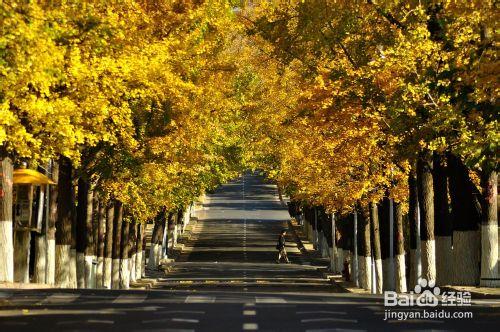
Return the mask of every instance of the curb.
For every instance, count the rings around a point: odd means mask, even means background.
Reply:
[[[455,288],[452,286],[440,286],[440,289],[449,292],[447,291],[456,292],[469,292],[471,295],[472,300],[477,299],[495,299],[500,300],[500,295],[498,294],[486,293],[475,291],[467,290],[463,290],[459,288]]]

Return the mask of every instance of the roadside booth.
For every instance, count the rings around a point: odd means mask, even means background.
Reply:
[[[48,186],[56,184],[45,175],[35,170],[23,168],[14,170],[13,175],[13,226],[14,249],[14,280],[17,282],[29,283],[30,279],[29,266],[34,264],[33,240],[31,242],[31,233],[40,234],[45,232],[45,222],[47,218],[48,204]],[[33,258],[30,263],[30,256]]]

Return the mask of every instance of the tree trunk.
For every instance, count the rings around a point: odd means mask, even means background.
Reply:
[[[375,288],[377,294],[382,294],[383,290],[383,272],[382,261],[381,248],[380,231],[379,218],[378,207],[375,202],[371,202],[370,205],[371,241],[373,244],[373,251],[375,263],[376,283]]]
[[[145,223],[141,223],[137,225],[137,229],[136,258],[135,269],[136,267],[135,275],[136,279],[141,279],[142,277],[142,270],[143,260],[145,260],[145,256],[143,256],[143,245],[144,229]]]
[[[403,219],[402,208],[400,203],[395,203],[394,214],[395,223],[394,236],[395,260],[395,289],[397,293],[407,292],[406,270],[405,257],[404,240]]]
[[[455,285],[468,285],[473,286],[479,284],[480,272],[480,258],[481,242],[480,238],[479,225],[481,221],[481,210],[479,201],[480,193],[471,180],[469,175],[469,171],[460,159],[452,154],[448,154],[449,186],[451,200],[453,227],[453,274],[450,282]]]
[[[142,251],[141,270],[141,278],[146,277],[146,235],[145,237],[146,229],[146,223],[145,223],[140,227],[142,228],[141,232],[142,242]]]
[[[112,282],[113,258],[113,251],[114,221],[114,205],[112,200],[110,200],[107,205],[106,210],[106,220],[105,243],[104,255],[103,278],[103,288],[111,289]]]
[[[113,233],[112,268],[112,289],[120,289],[120,263],[121,245],[123,210],[123,204],[119,201],[115,201],[114,206],[115,210],[113,222]]]
[[[409,175],[409,213],[410,235],[410,267],[409,288],[412,289],[416,286],[420,277],[421,270],[420,269],[421,264],[419,248],[420,237],[419,230],[418,192],[416,175],[413,169]]]
[[[61,156],[59,163],[58,195],[57,204],[56,236],[55,275],[55,285],[59,287],[66,288],[72,287],[72,280],[70,279],[71,261],[71,246],[72,238],[73,208],[72,199],[73,201],[72,174],[72,166],[70,160]]]
[[[72,186],[72,219],[71,234],[70,269],[70,288],[77,288],[78,284],[77,275],[78,277],[77,268],[77,253],[76,249],[77,237],[77,223],[76,219],[77,213],[77,207],[74,202],[77,200],[76,193],[76,188]]]
[[[498,226],[497,193],[498,179],[496,171],[485,169],[482,173],[481,185],[482,185],[483,208],[481,230],[481,279],[480,286],[498,287],[500,284],[498,266]]]
[[[436,269],[434,231],[434,197],[432,171],[432,154],[428,151],[424,151],[420,156],[417,162],[417,170],[418,198],[420,210],[421,229],[420,232],[422,260],[422,277],[432,284],[436,282]]]
[[[85,222],[86,234],[85,248],[84,252],[85,256],[84,260],[85,262],[85,266],[84,270],[85,274],[85,288],[95,288],[95,277],[93,269],[93,262],[95,254],[94,249],[94,242],[93,215],[94,193],[93,188],[90,187],[87,193],[86,218]]]
[[[46,276],[46,280],[47,284],[51,285],[55,285],[56,257],[56,225],[58,216],[58,212],[57,208],[58,204],[58,194],[59,188],[55,185],[51,185],[49,188],[49,213],[47,225],[47,233],[46,237],[47,241]],[[55,183],[59,183],[59,163],[56,161],[51,161],[51,167],[52,179]]]
[[[16,192],[18,207],[23,212],[15,214],[14,219],[15,226],[14,231],[14,281],[25,283],[29,283],[29,265],[30,255],[31,233],[29,229],[24,227],[30,227],[32,220],[33,213],[32,209],[33,203],[33,186],[29,185],[19,185]],[[27,220],[22,221],[15,218],[20,219],[22,215],[27,216]]]
[[[29,264],[30,250],[31,234],[29,230],[16,230],[14,233],[14,281],[22,283],[29,283]]]
[[[122,234],[121,238],[120,259],[120,289],[129,289],[130,278],[129,267],[129,251],[130,247],[129,238],[129,231],[130,227],[128,222],[122,219]]]
[[[88,237],[86,224],[88,199],[89,185],[87,181],[80,177],[78,180],[78,191],[77,198],[78,202],[77,209],[76,237],[77,277],[77,284],[78,288],[85,288],[85,250],[87,237]]]
[[[390,238],[390,217],[390,205],[391,203],[389,197],[384,197],[381,205],[379,211],[380,228],[381,250],[382,263],[383,277],[383,290],[394,290],[394,276],[393,274],[394,258],[391,254],[391,248],[392,244]]]
[[[149,256],[148,269],[157,269],[159,265],[159,261],[161,253],[162,247],[163,236],[164,228],[165,211],[163,209],[156,217],[154,222],[154,226],[151,239],[151,244]]]
[[[342,272],[344,268],[344,237],[345,239],[343,228],[344,217],[343,216],[339,214],[339,217],[336,223],[337,229],[337,254],[338,252],[337,259],[337,263],[339,271],[342,273]]]
[[[131,222],[130,225],[129,234],[129,238],[130,248],[128,257],[129,259],[129,267],[130,281],[135,283],[136,279],[136,269],[135,264],[136,266],[137,246],[137,226],[138,226],[135,222]]]
[[[104,262],[105,256],[106,234],[106,204],[104,199],[100,198],[98,208],[98,219],[97,252],[97,258],[96,281],[96,288],[104,288]]]
[[[14,278],[14,255],[13,232],[12,205],[13,207],[13,165],[10,158],[0,157],[0,282],[13,282]]]
[[[434,152],[433,159],[433,175],[434,197],[435,234],[436,254],[436,284],[443,285],[449,284],[450,277],[449,274],[452,269],[452,228],[451,219],[449,214],[448,193],[448,176],[444,156]]]
[[[372,272],[371,252],[370,229],[370,217],[368,208],[363,208],[360,204],[357,206],[358,214],[358,259],[360,282],[360,287],[361,287],[367,290],[371,290]]]

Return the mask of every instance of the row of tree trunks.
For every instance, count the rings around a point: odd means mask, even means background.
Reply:
[[[0,281],[30,283],[30,270],[33,274],[33,282],[44,283],[63,288],[89,288],[102,287],[129,288],[130,277],[134,281],[144,276],[144,229],[134,224],[129,224],[123,220],[123,205],[116,200],[107,204],[96,195],[88,181],[84,177],[78,178],[78,191],[74,188],[72,163],[68,158],[62,157],[57,161],[51,161],[46,170],[47,174],[58,185],[42,187],[18,186],[19,195],[26,196],[29,203],[31,222],[41,225],[41,233],[32,232],[28,229],[13,229],[13,164],[10,158],[2,157],[0,163]],[[112,257],[118,258],[119,265],[113,270]],[[113,285],[113,272],[119,276]],[[29,254],[31,247],[35,252]],[[32,233],[35,236],[31,242]]]

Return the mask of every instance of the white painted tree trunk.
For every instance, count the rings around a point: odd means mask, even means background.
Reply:
[[[46,257],[47,255],[46,264],[46,283],[49,285],[54,285],[55,283],[55,267],[56,243],[55,239],[47,239],[46,242],[47,242],[46,247]]]
[[[35,236],[35,265],[34,276],[33,278],[35,283],[46,283],[46,260],[47,256],[46,255],[47,250],[46,245],[47,245],[46,236],[41,234]]]
[[[135,265],[136,271],[135,273],[136,279],[141,279],[142,277],[142,273],[143,257],[143,251],[139,251],[136,255],[136,260]]]
[[[480,255],[480,248],[481,244],[480,237],[480,232],[475,230],[467,231],[459,231],[455,230],[453,233],[453,274],[451,277],[451,281],[452,285],[470,286],[478,285],[480,273],[479,269]]]
[[[410,263],[411,261],[410,267],[409,286],[410,290],[413,290],[416,285],[417,285],[419,277],[420,277],[418,269],[419,259],[419,257],[417,249],[410,249]]]
[[[435,240],[421,240],[422,268],[422,278],[425,278],[429,282],[436,282],[436,270],[435,257],[436,259],[435,250]]]
[[[324,259],[325,258],[329,257],[330,253],[328,243],[326,238],[324,234],[322,232],[321,239],[321,255]]]
[[[498,234],[499,231],[498,224],[483,224],[481,227],[481,248],[482,252],[481,261],[481,286],[492,287],[500,287],[499,272],[499,257]],[[487,280],[489,279],[498,279],[496,280]]]
[[[106,257],[104,258],[103,271],[103,288],[110,289],[111,289],[112,281],[113,260],[111,257],[110,257]]]
[[[343,265],[345,257],[344,256],[344,252],[343,248],[338,248],[337,263],[337,268],[339,272],[342,272],[343,270]]]
[[[399,293],[403,293],[407,292],[406,271],[405,260],[405,256],[404,254],[400,254],[395,256],[395,291]]]
[[[499,248],[498,241],[498,193],[498,177],[497,172],[493,171],[489,172],[483,171],[481,183],[483,200],[483,210],[481,226],[481,279],[480,286],[500,287],[498,253]]]
[[[23,231],[14,231],[14,245],[15,249],[14,254],[14,281],[24,283],[29,283],[29,267],[30,247],[30,243],[31,235],[29,231]]]
[[[150,246],[149,260],[148,263],[148,268],[151,269],[155,269],[157,268],[159,263],[158,260],[158,255],[161,248],[160,249],[160,244],[155,243]]]
[[[76,257],[76,270],[77,284],[77,288],[81,289],[86,288],[85,277],[85,257],[84,253],[78,252],[77,253],[75,249]]]
[[[130,263],[129,267],[130,275],[130,281],[135,282],[136,282],[137,279],[136,274],[137,269],[136,268],[137,254],[135,253],[133,253],[129,263]]]
[[[104,266],[104,257],[98,257],[97,260],[96,277],[95,275],[96,283],[96,288],[103,288],[104,282],[103,284]]]
[[[112,289],[119,289],[120,287],[120,259],[118,258],[113,258],[112,261],[112,278],[111,285]]]
[[[13,242],[12,219],[8,220],[0,220],[0,281],[4,281],[11,282],[14,280],[14,257]]]
[[[383,275],[384,277],[383,270],[383,264],[381,259],[377,259],[375,260],[376,278],[376,293],[378,294],[382,294],[383,292]]]
[[[84,272],[85,288],[90,289],[95,288],[96,286],[95,281],[95,277],[93,269],[93,266],[94,256],[84,256]]]
[[[125,258],[120,260],[120,288],[123,289],[129,289],[130,280],[129,265],[129,259]]]
[[[360,287],[367,290],[371,290],[372,269],[371,266],[371,258],[369,255],[368,257],[362,256],[358,256],[358,263],[359,273]]]
[[[451,236],[436,236],[435,240],[436,250],[436,285],[450,285],[450,274],[453,269],[452,246],[452,240]]]
[[[77,254],[76,249],[72,248],[71,247],[70,254],[70,267],[69,282],[70,288],[78,288],[77,271]]]
[[[145,250],[142,251],[141,264],[141,278],[145,277],[146,275],[146,268],[145,270],[146,264],[146,254]]]
[[[10,158],[0,159],[0,238],[0,281],[12,282],[14,279],[14,254],[13,231],[12,209],[13,203],[12,198],[13,190],[13,165]]]
[[[55,248],[56,255],[55,256],[55,263],[58,268],[55,271],[55,283],[58,287],[63,288],[70,288],[70,272],[71,268],[70,264],[71,250],[71,245],[56,245]]]

